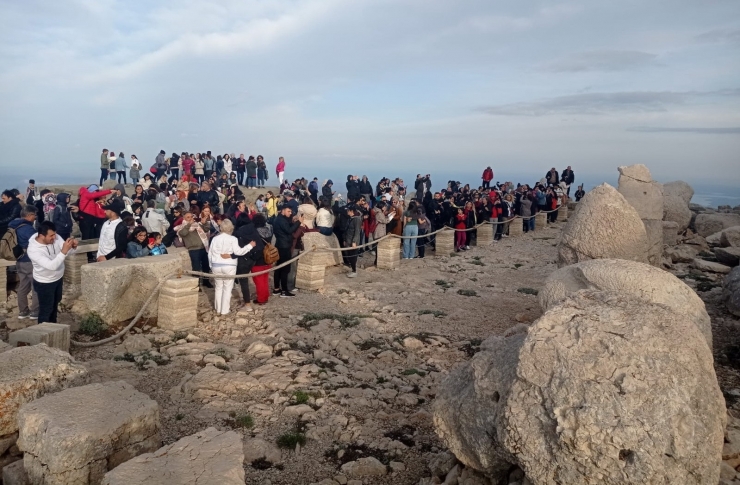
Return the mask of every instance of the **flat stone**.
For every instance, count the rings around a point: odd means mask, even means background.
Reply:
[[[2,481],[3,485],[30,485],[31,483],[24,467],[22,458],[10,464],[3,467],[2,470]]]
[[[245,353],[248,356],[254,357],[261,360],[271,358],[273,352],[273,348],[261,341],[255,341],[248,347]]]
[[[66,352],[69,351],[70,341],[70,329],[69,325],[50,323],[43,323],[36,325],[32,325],[24,329],[13,332],[9,335],[9,346],[16,347],[22,344],[29,345],[35,345],[43,343],[50,347],[56,348]]]
[[[254,378],[247,375],[243,372],[234,372],[221,370],[212,365],[207,365],[182,386],[183,391],[187,394],[200,399],[211,397],[227,397],[234,396],[254,390],[262,388],[261,384]]]
[[[729,273],[731,269],[730,267],[723,264],[718,263],[704,260],[700,259],[694,259],[691,264],[692,267],[701,271],[712,272],[714,273],[725,274]]]
[[[350,462],[346,463],[341,467],[342,473],[350,477],[384,476],[387,472],[387,467],[374,457],[366,457]]]
[[[714,253],[719,263],[732,267],[740,265],[740,247],[727,247],[725,248],[715,248]]]
[[[277,446],[267,441],[257,438],[247,439],[244,443],[243,449],[244,457],[244,462],[247,466],[258,460],[264,460],[272,464],[277,464],[282,463],[282,452]]]
[[[300,416],[304,414],[309,412],[313,412],[313,408],[305,404],[300,404],[293,406],[289,406],[284,409],[282,414],[285,416]]]
[[[122,343],[116,347],[114,353],[117,355],[122,355],[126,353],[136,354],[152,349],[152,344],[149,339],[142,335],[132,335],[130,333]]]

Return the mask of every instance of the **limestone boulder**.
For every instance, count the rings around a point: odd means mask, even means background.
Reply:
[[[721,240],[722,232],[717,232],[706,237],[705,240],[707,247],[722,247]],[[702,236],[698,236],[696,237],[700,237]]]
[[[13,348],[0,354],[0,437],[18,431],[17,418],[19,409],[25,404],[46,394],[59,391],[66,388],[83,383],[87,375],[87,371],[85,367],[74,360],[69,353],[55,348],[48,347],[44,344]]]
[[[129,320],[139,312],[144,303],[161,281],[181,270],[182,263],[180,256],[170,254],[150,258],[116,259],[82,266],[82,295],[90,311],[97,312],[107,324],[111,324]],[[144,313],[145,318],[156,317],[158,306],[158,295],[155,295]]]
[[[723,279],[723,296],[727,309],[736,316],[740,316],[740,266],[732,269],[728,275]]]
[[[258,380],[242,372],[237,372],[225,371],[217,368],[213,365],[207,365],[195,375],[195,376],[183,385],[183,392],[193,398],[196,399],[228,398],[246,394],[252,391],[262,389],[262,386]]]
[[[560,267],[591,259],[624,259],[648,263],[648,240],[644,225],[637,212],[624,198],[620,193],[608,184],[602,184],[587,193],[579,203],[576,211],[564,227],[558,247],[558,263]]]
[[[663,190],[662,185],[652,179],[649,169],[644,164],[637,164],[635,165],[618,167],[619,174],[618,187],[618,191],[630,204],[637,212],[641,219],[658,220],[663,220]]]
[[[692,213],[688,206],[682,198],[674,195],[665,195],[663,202],[663,220],[677,223],[677,232],[681,233],[689,227],[692,217]]]
[[[740,226],[740,215],[731,213],[703,213],[697,215],[694,224],[697,233],[702,236],[706,237],[714,233],[716,233],[735,226]]]
[[[282,463],[282,452],[277,446],[270,442],[257,438],[246,439],[243,447],[244,459],[244,463],[248,465],[254,462],[263,460],[273,464],[278,464]]]
[[[341,468],[342,473],[353,478],[365,477],[382,476],[387,473],[387,468],[377,459],[373,457],[360,458],[360,459],[343,464]]]
[[[18,413],[19,438],[17,443],[20,450],[24,452],[24,466],[32,483],[59,484],[99,484],[107,471],[140,454],[157,450],[161,445],[159,411],[157,403],[124,381],[112,381],[102,384],[93,384],[64,390],[58,393],[48,395],[24,405]]]
[[[724,247],[740,247],[740,225],[738,226],[733,226],[722,230],[720,237],[720,245]]]
[[[142,454],[120,465],[107,473],[103,479],[102,485],[143,485],[166,484],[191,485],[243,485],[245,481],[245,473],[242,465],[243,456],[241,435],[233,431],[220,431],[211,427],[192,435],[187,436],[170,445],[161,448],[152,453]]]
[[[129,334],[122,343],[115,348],[114,353],[117,355],[123,355],[127,353],[136,354],[152,349],[152,345],[151,341],[143,335]]]
[[[338,249],[340,246],[336,235],[325,236],[318,232],[307,232],[302,237],[302,239],[305,250],[309,250],[314,247],[319,249],[323,248]],[[340,251],[318,251],[317,254],[321,256],[321,261],[327,266],[334,266],[342,264],[342,256]]]
[[[675,246],[678,241],[678,223],[671,221],[662,221],[663,237],[663,244],[669,246]]]
[[[699,258],[695,258],[691,263],[692,267],[701,271],[714,273],[725,274],[729,273],[731,269],[729,266],[716,262],[711,261],[707,261]]]
[[[668,196],[672,196],[679,197],[685,204],[688,207],[692,198],[694,194],[694,190],[690,185],[683,181],[674,181],[663,184],[663,189],[664,195]]]
[[[693,321],[712,349],[712,332],[710,318],[700,297],[685,283],[670,273],[648,265],[626,260],[608,260],[604,259],[586,261],[558,269],[548,277],[538,295],[541,307],[546,311],[580,290],[601,290],[618,292],[641,301],[665,306]]]
[[[740,265],[740,247],[727,247],[723,248],[715,248],[713,251],[716,258],[718,262],[722,264],[730,267],[734,267]]]
[[[560,483],[572,485],[642,483],[718,483],[726,418],[725,403],[715,375],[712,355],[694,321],[661,305],[649,303],[621,293],[582,290],[551,308],[531,326],[520,350],[516,378],[507,394],[506,411],[499,427],[502,447],[515,453],[519,465],[534,484]]]

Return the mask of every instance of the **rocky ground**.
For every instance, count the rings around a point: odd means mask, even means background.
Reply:
[[[328,268],[323,291],[299,292],[295,299],[275,298],[254,313],[216,316],[212,309],[212,289],[200,294],[198,327],[182,335],[162,331],[143,321],[128,340],[90,349],[73,348],[71,354],[88,368],[93,382],[124,379],[160,403],[164,445],[211,426],[241,431],[245,438],[247,483],[270,484],[322,483],[434,484],[461,474],[460,483],[489,483],[455,463],[433,431],[430,410],[436,386],[452,368],[471,358],[484,338],[501,333],[518,323],[530,323],[542,315],[535,292],[554,269],[561,223],[518,238],[506,238],[492,246],[446,256],[403,261],[400,270],[384,271],[373,268],[372,254],[361,257],[358,279],[347,279],[342,268]],[[713,321],[715,364],[722,389],[732,414],[740,408],[739,319],[728,313],[720,301],[722,276],[699,271],[677,262],[670,270],[699,292]],[[9,315],[0,334],[7,341],[7,328],[17,322]],[[521,483],[520,470],[514,470],[510,483]]]

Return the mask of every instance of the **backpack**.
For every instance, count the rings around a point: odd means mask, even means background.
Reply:
[[[266,265],[271,265],[279,260],[279,253],[277,248],[268,242],[263,239],[265,246],[263,250],[263,258]]]
[[[26,252],[19,246],[16,230],[12,228],[8,228],[6,232],[0,240],[0,259],[16,261]]]

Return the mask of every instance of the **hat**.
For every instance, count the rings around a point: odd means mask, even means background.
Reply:
[[[99,189],[98,185],[94,184],[92,184],[87,187],[88,192],[94,192],[99,190]]]
[[[329,179],[326,184],[329,185],[333,185],[333,181],[330,179]]]
[[[103,206],[103,210],[109,210],[119,215],[122,213],[125,208],[123,201],[120,199],[115,198],[110,200],[109,204]]]
[[[294,197],[294,195],[293,191],[289,190],[285,190],[283,193],[284,196]]]

